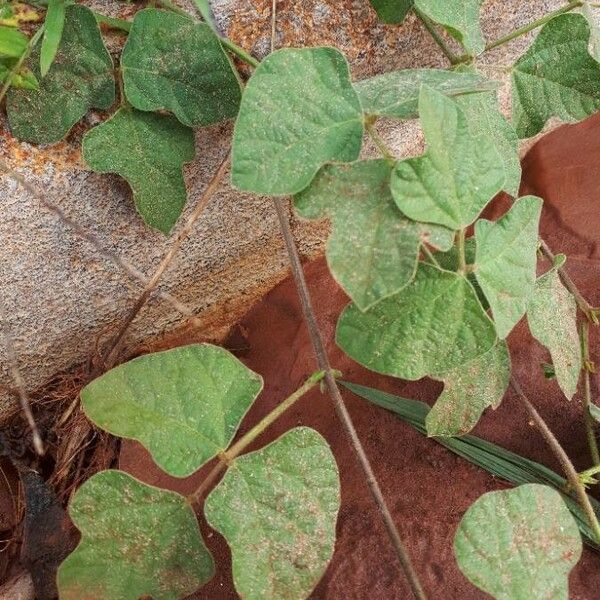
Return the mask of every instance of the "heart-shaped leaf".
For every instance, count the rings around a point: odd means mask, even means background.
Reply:
[[[500,404],[509,384],[511,371],[510,356],[505,342],[499,342],[485,354],[444,374],[440,378],[444,383],[444,390],[428,414],[426,420],[427,435],[432,436],[454,437],[466,434],[476,425],[485,409],[491,405],[494,409]]]
[[[472,55],[477,55],[482,53],[485,47],[485,41],[481,30],[479,13],[483,0],[415,0],[416,8],[437,23],[441,25],[457,40],[462,44],[467,52]]]
[[[475,224],[476,254],[475,275],[491,307],[499,338],[504,339],[525,313],[534,290],[536,271],[539,221],[541,213],[542,199],[532,196],[527,196],[516,201],[508,212],[495,222],[482,219]]]
[[[416,380],[431,374],[442,373],[464,364],[486,353],[495,344],[496,336],[492,322],[484,311],[471,284],[462,276],[421,262],[413,282],[398,293],[380,302],[364,314],[354,304],[346,307],[337,323],[336,342],[351,358],[374,371],[410,380]]]
[[[151,597],[155,600],[176,600],[188,596],[212,578],[214,570],[213,559],[203,542],[195,515],[188,501],[179,494],[149,486],[120,471],[103,471],[93,476],[78,489],[70,503],[69,514],[82,535],[81,543],[59,568],[58,583],[61,600],[101,599],[106,600],[138,600],[143,597]]]
[[[413,6],[414,0],[370,0],[371,4],[376,12],[380,20],[388,24],[398,24],[402,22]]]
[[[466,116],[454,101],[434,89],[423,86],[420,93],[419,106],[420,119],[427,143],[427,153],[423,156],[398,162],[392,175],[391,188],[395,200],[399,207],[410,219],[439,224],[455,230],[464,228],[473,222],[488,203],[504,186],[504,171],[501,160],[492,140],[472,132]]]
[[[408,69],[397,71],[392,71],[356,82],[354,86],[358,94],[365,113],[373,115],[390,117],[400,119],[411,119],[418,116],[418,106],[420,90],[422,85],[428,86],[447,96],[469,96],[474,93],[498,89],[498,83],[488,79],[477,73],[452,71],[437,69]]]
[[[241,190],[272,195],[285,195],[298,193],[308,185],[323,164],[331,161],[348,162],[357,159],[362,145],[363,126],[361,104],[351,84],[348,65],[343,55],[335,48],[282,49],[270,54],[255,71],[248,83],[244,93],[234,133],[232,163],[232,183]]]
[[[140,357],[113,369],[88,384],[81,392],[82,405],[87,416],[101,428],[117,436],[138,440],[149,450],[157,464],[168,473],[177,477],[187,477],[228,447],[242,419],[262,388],[262,379],[224,349],[206,344],[185,346]]]
[[[424,237],[422,225],[406,218],[399,210],[391,197],[389,181],[392,168],[386,159],[356,162],[349,165],[328,165],[323,168],[308,188],[295,197],[295,208],[305,218],[319,218],[328,217],[332,220],[333,231],[327,246],[327,259],[331,272],[359,308],[365,310],[380,300],[398,291],[412,280],[416,271],[420,244]],[[446,237],[446,244],[452,244],[452,231],[437,226],[432,226]]]
[[[550,351],[551,356],[557,381],[566,398],[571,399],[576,391],[582,366],[582,358],[580,342],[577,329],[577,306],[574,298],[561,282],[557,270],[554,268],[536,280],[535,288],[527,309],[527,319],[530,331],[535,338]]]
[[[231,548],[233,576],[237,591],[244,600],[302,600],[308,596],[322,576],[333,553],[336,521],[340,503],[340,487],[338,470],[332,452],[323,437],[313,429],[301,427],[291,430],[266,447],[238,458],[206,500],[205,512],[208,523],[223,535]]]
[[[522,138],[534,136],[542,130],[547,120],[554,116],[568,122],[581,120],[594,113],[600,108],[600,64],[594,60],[587,50],[590,40],[590,28],[584,16],[577,14],[563,14],[552,19],[544,26],[533,44],[514,66],[512,74],[513,96],[513,121],[518,135]]]
[[[234,117],[238,111],[241,95],[240,83],[229,59],[210,26],[204,23],[195,23],[189,18],[170,12],[153,9],[145,9],[136,13],[121,59],[125,92],[128,100],[135,108],[145,111],[170,110],[185,125],[192,127],[206,125]]]
[[[7,116],[13,135],[19,139],[38,144],[48,144],[60,141],[90,108],[104,110],[109,108],[115,100],[115,85],[112,60],[104,45],[94,14],[87,7],[72,4],[66,8],[66,18],[59,48],[54,61],[48,73],[41,81],[38,90],[11,89],[7,96]],[[36,77],[40,80],[40,52],[37,46],[27,63]]]
[[[582,547],[581,537],[575,521],[558,492],[547,486],[536,484],[525,484],[514,489],[491,492],[483,495],[470,507],[460,523],[455,539],[455,552],[459,568],[472,583],[498,600],[568,599],[568,574],[581,557]]]
[[[83,141],[83,157],[89,167],[98,173],[116,173],[126,179],[132,189],[134,202],[138,211],[146,223],[166,234],[171,230],[181,213],[186,201],[186,191],[182,169],[183,165],[193,159],[195,151],[193,132],[171,116],[142,112],[129,108],[122,108],[111,118],[88,132]]]

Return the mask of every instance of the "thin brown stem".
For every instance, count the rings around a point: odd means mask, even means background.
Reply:
[[[571,487],[576,493],[580,504],[584,512],[593,531],[597,541],[600,542],[600,525],[589,498],[574,466],[561,445],[535,407],[527,397],[516,379],[512,376],[511,381],[511,385],[530,416],[559,462]]]
[[[582,366],[583,388],[583,396],[582,400],[586,432],[592,463],[596,466],[600,465],[600,454],[595,433],[595,421],[590,412],[590,406],[592,405],[591,382],[591,373],[593,370],[593,365],[590,358],[589,349],[589,322],[585,319],[581,325],[581,344],[583,365]]]
[[[354,426],[353,422],[342,397],[329,361],[322,336],[318,325],[296,245],[282,199],[274,198],[274,204],[288,255],[293,276],[301,304],[304,320],[306,324],[319,368],[325,372],[325,382],[336,412],[343,426],[363,472],[367,484],[380,514],[397,557],[406,576],[415,598],[422,600],[426,597],[409,555],[402,541],[380,488],[370,463]]]
[[[270,49],[272,53],[276,47],[276,36],[277,30],[276,32],[277,16],[277,0],[272,0],[271,15],[271,37],[270,44],[271,42]]]
[[[142,292],[123,321],[117,333],[110,342],[105,353],[105,368],[111,368],[120,350],[127,331],[130,326],[156,289],[163,275],[172,263],[182,244],[189,236],[197,220],[203,213],[210,200],[218,189],[227,171],[230,160],[230,150],[220,164],[197,204],[150,279],[146,283]]]

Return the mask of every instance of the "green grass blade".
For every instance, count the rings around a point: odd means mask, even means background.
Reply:
[[[45,29],[41,47],[40,62],[40,71],[42,78],[46,75],[50,68],[56,56],[62,36],[65,20],[66,4],[66,0],[49,0],[45,21]]]
[[[600,552],[600,545],[594,541],[594,536],[578,503],[568,491],[567,481],[548,467],[512,452],[492,443],[472,435],[467,435],[459,438],[431,438],[452,452],[487,471],[493,475],[515,485],[521,485],[527,483],[537,483],[547,485],[558,491],[576,520],[585,543],[595,550]],[[422,402],[404,398],[349,382],[340,382],[350,391],[374,404],[390,411],[411,425],[422,434],[426,435],[425,419],[431,407]],[[590,496],[590,500],[596,513],[600,516],[600,502]]]

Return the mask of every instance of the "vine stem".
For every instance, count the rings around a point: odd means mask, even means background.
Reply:
[[[188,501],[193,505],[199,503],[219,475],[224,470],[255,440],[271,425],[278,419],[301,398],[323,380],[325,376],[325,371],[318,371],[309,377],[304,384],[281,403],[253,427],[226,451],[222,452],[218,455],[218,461],[195,491],[188,497]],[[341,374],[337,371],[334,376],[339,377]]]
[[[467,270],[465,248],[466,229],[461,229],[457,231],[456,241],[458,253],[459,267],[459,273],[466,274]]]
[[[413,6],[413,10],[442,52],[453,66],[459,62],[460,62],[460,58],[453,52],[439,33],[431,20],[415,6]]]
[[[571,461],[559,442],[537,410],[525,394],[517,380],[511,376],[511,385],[520,400],[561,465],[563,470],[570,485],[575,491],[581,506],[587,518],[597,540],[600,544],[600,524],[581,480]]]
[[[212,177],[196,206],[151,277],[146,283],[142,292],[122,323],[117,333],[109,344],[104,360],[105,368],[111,368],[122,345],[127,330],[147,302],[158,285],[163,275],[172,263],[182,244],[189,236],[197,220],[203,213],[210,200],[216,192],[227,172],[230,162],[231,150],[229,150]]]
[[[511,41],[516,38],[526,34],[533,30],[542,26],[555,17],[561,14],[571,11],[584,5],[584,0],[572,0],[567,5],[548,13],[542,17],[524,26],[517,29],[512,32],[489,43],[485,47],[484,52],[494,49]]]
[[[330,364],[321,333],[318,325],[295,241],[291,229],[282,199],[272,198],[287,251],[292,273],[300,300],[304,320],[308,330],[319,368],[325,373],[325,383],[337,414],[343,426],[361,467],[371,494],[380,514],[393,547],[415,597],[419,600],[427,599],[408,553],[402,541],[372,468],[343,399]]]
[[[589,409],[592,403],[591,384],[590,374],[593,368],[590,358],[589,349],[589,322],[585,319],[581,325],[581,344],[583,364],[582,368],[583,382],[583,400],[584,418],[589,449],[593,465],[600,466],[600,454],[594,430],[595,423]]]

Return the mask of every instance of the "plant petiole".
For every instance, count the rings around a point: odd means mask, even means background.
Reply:
[[[456,235],[456,243],[458,252],[459,266],[459,272],[463,274],[467,274],[467,269],[465,249],[465,245],[466,229],[460,229]]]
[[[439,33],[431,20],[417,8],[413,6],[413,11],[420,20],[435,42],[452,65],[456,65],[463,61],[464,57],[459,57],[453,52]]]
[[[385,142],[381,137],[376,130],[374,126],[374,120],[371,118],[365,118],[365,129],[369,136],[372,140],[385,159],[392,164],[396,164],[397,160],[390,149]]]

